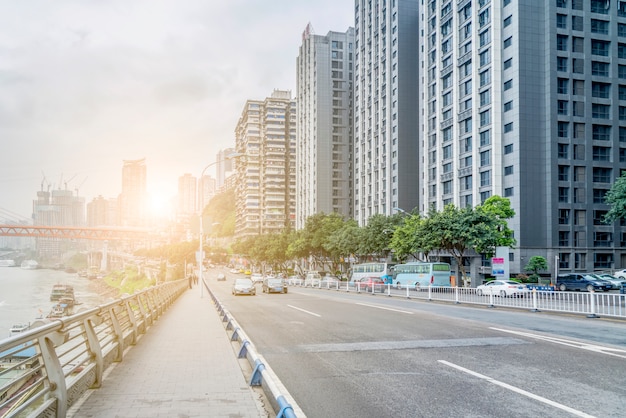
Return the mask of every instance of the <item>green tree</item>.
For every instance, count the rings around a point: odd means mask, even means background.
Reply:
[[[548,265],[547,261],[544,257],[540,256],[532,256],[524,268],[525,271],[528,271],[534,273],[530,276],[536,279],[539,277],[538,272],[540,271],[544,271],[548,269]]]
[[[626,171],[624,171],[611,187],[605,196],[605,202],[610,205],[610,209],[604,217],[603,221],[606,223],[611,223],[617,220],[626,219]]]
[[[376,258],[387,258],[390,252],[391,248],[390,244],[395,230],[400,223],[400,218],[396,216],[387,216],[380,214],[376,214],[369,218],[366,226],[362,228],[362,233],[360,234],[359,247],[359,253],[365,255],[369,255]]]
[[[486,242],[484,246],[479,252],[484,253],[489,256],[495,254],[495,247],[500,246],[513,247],[516,243],[513,232],[508,226],[507,220],[515,217],[515,211],[511,208],[509,199],[498,196],[490,196],[483,204],[478,206],[476,209],[484,212],[487,216],[493,220],[492,228],[494,228],[492,232],[494,238],[492,246]]]

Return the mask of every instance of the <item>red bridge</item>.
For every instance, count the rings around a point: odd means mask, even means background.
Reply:
[[[140,228],[108,227],[82,227],[60,226],[52,226],[12,225],[0,225],[0,235],[4,236],[27,237],[37,237],[94,240],[135,240],[148,238],[149,230]]]

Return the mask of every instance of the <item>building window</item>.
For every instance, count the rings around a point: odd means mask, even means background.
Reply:
[[[611,85],[607,83],[596,82],[592,82],[592,96],[598,98],[610,98]]]
[[[593,146],[592,151],[592,155],[593,161],[610,161],[610,152],[611,148],[607,147]],[[594,170],[596,169],[595,167]]]
[[[569,135],[569,123],[560,121],[558,123],[558,129],[557,133],[559,138],[567,138]]]
[[[591,19],[591,33],[608,34],[609,32],[609,22],[607,21],[595,19]],[[558,27],[558,22],[557,24]],[[558,17],[557,20],[558,21]]]
[[[568,159],[569,157],[569,145],[567,144],[558,144],[558,158],[564,159]]]
[[[584,139],[585,137],[585,124],[581,123],[574,123],[574,127],[573,136],[576,139]]]
[[[604,14],[608,14],[608,13],[610,2],[606,0],[592,0],[590,1],[591,5],[591,12],[593,13]]]
[[[490,73],[490,69],[487,69],[479,74],[480,84],[481,87],[486,85],[490,84],[491,80]]]
[[[503,23],[503,27],[508,27],[512,22],[512,16],[508,16],[508,17],[504,19]]]
[[[611,126],[603,125],[597,125],[593,124],[592,129],[593,135],[592,133],[593,140],[604,141],[608,141],[610,140],[611,132]]]
[[[491,184],[491,179],[490,170],[488,170],[480,173],[480,185],[481,187],[490,186]]]
[[[513,166],[507,166],[505,167],[504,168],[504,175],[507,176],[512,175],[514,171]]]
[[[490,50],[487,50],[479,54],[479,64],[481,67],[490,63],[490,58],[491,58],[490,54]]]
[[[509,102],[504,103],[504,112],[508,112],[508,111],[512,110],[513,106],[513,101],[509,101]]]
[[[559,224],[562,225],[569,225],[570,221],[569,219],[570,215],[570,210],[568,209],[559,209]]]
[[[625,59],[626,57],[626,44],[620,43],[618,43],[618,58],[623,59]]]
[[[592,75],[607,77],[609,76],[609,63],[602,62],[596,61],[592,61]]]
[[[484,106],[490,104],[491,102],[491,93],[489,89],[488,89],[484,91],[483,91],[479,94],[480,106]]]
[[[567,72],[568,70],[568,61],[566,57],[557,57],[557,71],[562,72]]]
[[[622,65],[620,63],[618,66],[618,78],[622,79],[626,79],[626,65]]]
[[[491,34],[490,30],[485,30],[479,34],[479,42],[480,48],[489,44],[491,40]]]
[[[491,163],[490,158],[490,150],[488,150],[480,153],[480,165],[481,167],[489,165]]]
[[[610,115],[610,105],[606,105],[594,103],[592,105],[592,116],[593,118],[602,119],[609,119]]]
[[[505,70],[511,67],[512,65],[512,58],[510,58],[504,61],[504,70]]]
[[[480,118],[480,127],[488,125],[492,122],[491,121],[490,109],[485,111],[484,111],[479,114]]]
[[[505,145],[504,149],[504,153],[505,155],[513,153],[513,148],[514,150],[513,144],[507,144],[509,145]]]
[[[594,167],[593,170],[593,181],[597,183],[611,183],[611,178],[612,170],[611,168],[603,167]]]
[[[568,94],[569,80],[569,79],[562,78],[558,78],[557,81],[557,93],[560,94]]]
[[[509,38],[505,39],[503,44],[505,49],[511,46],[512,44],[512,37],[507,37]]]
[[[584,80],[573,80],[572,87],[572,94],[575,95],[581,95],[581,96],[585,94],[584,87]]]
[[[514,189],[513,187],[509,187],[504,189],[504,197],[510,197],[514,195]]]
[[[591,43],[592,51],[591,49],[592,55],[604,56],[608,56],[609,54],[610,46],[610,42],[608,41],[596,40],[592,39]]]
[[[559,238],[559,242],[558,245],[561,246],[569,246],[569,231],[559,231],[558,234]]]
[[[558,180],[561,181],[569,181],[569,172],[570,166],[560,165],[558,167]]]
[[[480,146],[483,146],[490,145],[490,130],[487,130],[480,132],[479,136],[480,138]]]
[[[562,29],[567,29],[567,15],[561,14],[557,14],[557,28]]]
[[[557,105],[557,113],[560,115],[567,115],[568,113],[568,106],[569,102],[565,100],[558,100]]]
[[[511,122],[504,125],[504,133],[508,133],[513,131],[513,122]]]
[[[568,49],[568,41],[569,37],[566,35],[557,35],[556,44],[556,49],[560,51],[567,51]]]
[[[583,74],[584,72],[584,59],[578,58],[573,58],[572,61],[572,72],[576,74]]]
[[[513,81],[511,80],[507,80],[504,84],[504,90],[506,91],[512,88],[513,86]]]
[[[606,189],[595,189],[594,187],[593,192],[593,203],[600,204],[604,204],[605,200],[606,194],[609,191]]]
[[[576,31],[583,31],[584,29],[584,23],[583,18],[584,17],[575,15],[576,16],[572,16],[572,29]]]
[[[559,187],[558,192],[558,201],[562,203],[568,203],[569,201],[569,188],[567,187]]]

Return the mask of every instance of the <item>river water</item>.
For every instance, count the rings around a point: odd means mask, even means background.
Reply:
[[[89,279],[80,277],[75,273],[67,273],[61,270],[53,270],[43,269],[29,270],[18,267],[0,267],[0,340],[9,336],[9,330],[12,325],[32,323],[40,314],[44,317],[49,313],[54,303],[50,301],[50,293],[54,284],[67,284],[73,286],[77,304],[74,308],[75,312],[84,308],[91,308],[103,303],[107,300],[98,294]]]

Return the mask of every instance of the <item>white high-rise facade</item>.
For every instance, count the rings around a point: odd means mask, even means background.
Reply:
[[[419,151],[421,108],[420,91],[419,2],[415,0],[356,0],[355,5],[354,118],[354,218],[363,226],[373,214],[393,215],[397,208],[408,211],[419,206],[422,189],[420,174],[421,161]]]
[[[354,29],[350,28],[345,32],[329,32],[326,36],[314,35],[310,23],[304,31],[297,61],[297,73],[296,198],[296,229],[303,228],[308,217],[317,213],[340,213],[346,218],[351,218],[353,209],[352,192],[352,168],[353,106],[352,89],[354,46]]]

